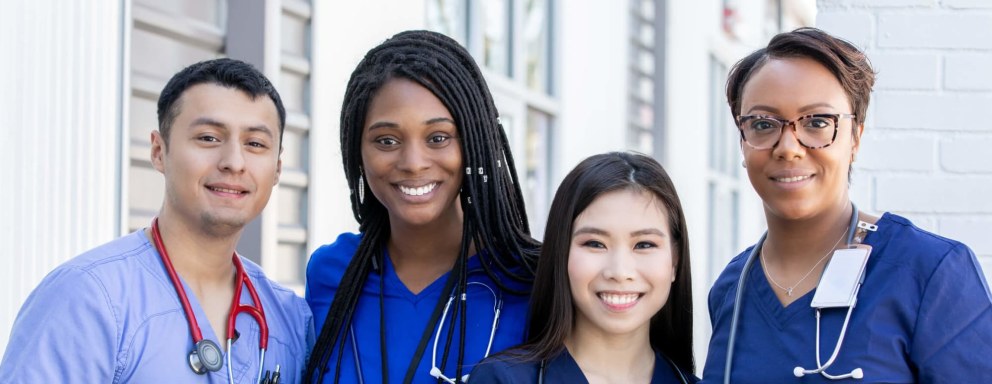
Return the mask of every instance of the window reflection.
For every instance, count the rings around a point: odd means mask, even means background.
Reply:
[[[510,76],[512,75],[510,64],[510,43],[511,39],[510,24],[510,0],[488,0],[478,3],[481,16],[482,52],[484,65],[496,72]]]
[[[549,0],[525,0],[524,29],[525,52],[526,80],[528,88],[550,94],[550,79],[549,75],[550,59],[550,40],[549,31],[550,27],[549,6]]]
[[[463,0],[428,0],[427,5],[427,28],[444,34],[455,39],[464,46],[467,39],[466,27],[467,23],[466,2]]]
[[[546,113],[529,108],[527,115],[527,121],[525,141],[525,158],[524,187],[525,201],[532,234],[536,238],[543,238],[544,225],[546,218],[547,203],[550,170],[551,132],[551,116]]]

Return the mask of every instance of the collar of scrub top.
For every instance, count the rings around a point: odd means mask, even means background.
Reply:
[[[665,355],[659,353],[674,371],[679,379],[679,383],[684,384],[690,384],[687,378],[680,368],[669,358]],[[544,380],[546,373],[548,360],[540,360],[538,376],[538,384],[544,384]],[[560,359],[563,357],[559,356],[559,357],[555,359]],[[569,353],[567,350],[562,353]]]
[[[724,370],[724,384],[729,384],[730,380],[734,347],[737,327],[740,315],[740,306],[747,276],[760,252],[767,235],[767,230],[752,248],[746,261],[739,278],[731,321],[731,325]],[[801,377],[806,374],[814,374],[818,373],[831,380],[837,380],[849,378],[859,379],[863,378],[863,371],[858,368],[847,374],[833,376],[824,371],[833,363],[840,348],[854,305],[850,305],[847,315],[832,357],[826,364],[820,364],[819,353],[819,327],[820,309],[816,308],[817,321],[816,342],[817,369],[805,370],[801,367],[796,367],[793,374],[797,377]],[[863,236],[856,237],[856,233],[860,230],[871,231],[877,230],[877,226],[859,221],[859,214],[856,205],[852,202],[852,213],[847,236],[847,244],[850,245],[854,243],[863,241]],[[863,282],[865,272],[863,270],[860,278]],[[857,296],[857,290],[853,295]]]
[[[188,356],[189,364],[195,374],[203,374],[220,370],[223,365],[220,348],[214,341],[203,338],[201,331],[188,299],[162,240],[157,217],[152,220],[153,241],[182,305],[195,346]],[[231,364],[231,347],[236,334],[235,321],[238,314],[245,313],[250,315],[258,322],[260,330],[260,351],[258,376],[257,382],[262,379],[262,370],[268,338],[268,328],[262,304],[252,283],[245,272],[239,257],[234,253],[231,258],[236,269],[234,294],[228,319],[227,338],[227,364],[229,381],[233,383],[233,374]],[[241,304],[241,287],[247,288],[253,302],[253,307]]]

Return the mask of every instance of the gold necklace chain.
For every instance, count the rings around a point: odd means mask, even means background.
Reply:
[[[842,234],[835,243],[828,251],[825,255],[820,258],[802,278],[790,287],[785,287],[781,285],[772,277],[771,272],[767,269],[764,256],[764,246],[759,257],[767,278],[777,287],[787,293],[787,296],[791,297],[793,290],[807,278],[816,268],[822,262],[835,250],[837,246],[847,233],[851,227],[848,227]]]

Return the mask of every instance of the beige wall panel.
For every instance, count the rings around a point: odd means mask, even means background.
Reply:
[[[215,0],[211,1],[201,0],[170,0],[166,1],[158,0],[134,0],[134,4],[139,4],[148,8],[168,14],[178,16],[184,16],[199,21],[212,24],[221,25],[223,8],[224,4],[220,1]]]

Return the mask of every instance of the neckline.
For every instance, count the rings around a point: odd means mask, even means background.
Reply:
[[[815,287],[786,306],[779,301],[770,281],[766,277],[764,269],[760,262],[755,262],[748,275],[747,292],[748,300],[753,300],[757,303],[761,311],[770,321],[778,330],[783,330],[791,324],[794,317],[808,312],[817,288]],[[880,250],[874,243],[889,227],[891,218],[887,212],[881,215],[876,222],[879,230],[868,233],[861,243],[873,246],[872,256],[869,260],[869,267],[875,263]],[[870,268],[866,273],[870,272]]]
[[[418,302],[422,300],[431,298],[439,294],[443,289],[445,284],[452,274],[452,270],[447,271],[429,284],[422,290],[418,293],[413,293],[399,278],[388,251],[384,246],[383,251],[383,272],[377,277],[384,279],[383,283],[387,286],[383,294],[387,297],[398,297],[413,302]],[[467,270],[472,270],[481,267],[478,255],[470,255],[467,261]],[[374,285],[378,290],[378,281]]]

